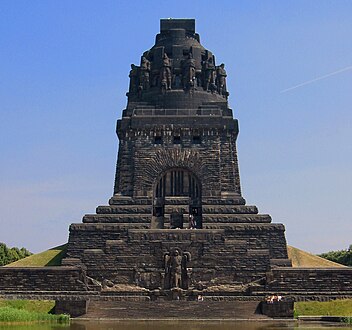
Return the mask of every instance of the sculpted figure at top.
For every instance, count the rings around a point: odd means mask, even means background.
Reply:
[[[183,85],[184,89],[189,89],[194,87],[196,75],[196,64],[194,59],[191,52],[190,54],[189,52],[188,59],[184,61],[183,68]]]
[[[226,80],[227,74],[225,69],[225,65],[222,63],[221,65],[217,67],[217,72],[216,70],[217,76],[217,83],[218,93],[221,95],[227,96]]]
[[[149,81],[150,74],[151,64],[150,66],[150,61],[145,58],[147,57],[142,56],[141,60],[140,73],[140,80],[139,89],[144,90],[148,90],[150,85],[150,79]]]
[[[169,58],[166,53],[164,53],[162,61],[162,66],[160,72],[160,77],[161,87],[162,89],[171,90],[171,82],[172,78],[171,69],[171,63]]]
[[[227,74],[225,70],[225,65],[216,66],[214,55],[200,44],[199,36],[195,31],[195,21],[192,19],[161,19],[161,31],[156,37],[155,45],[149,50],[144,52],[139,66],[132,65],[130,73],[130,84],[128,97],[133,106],[140,101],[165,106],[165,98],[158,97],[162,93],[166,97],[173,94],[172,100],[173,104],[167,103],[171,107],[187,107],[190,103],[194,106],[203,102],[226,102],[228,94],[226,87],[226,80]],[[189,97],[186,93],[182,96],[181,91],[192,91],[193,101],[182,100],[182,97]],[[201,93],[205,92],[212,92],[206,95]],[[193,100],[198,97],[197,101]]]
[[[215,80],[215,74],[216,76],[215,69],[215,65],[213,62],[213,57],[209,57],[206,61],[203,61],[203,65],[204,83],[204,87],[207,92],[212,91],[213,93],[216,89]]]

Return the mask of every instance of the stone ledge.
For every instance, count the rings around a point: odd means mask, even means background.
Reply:
[[[257,214],[258,210],[256,206],[236,205],[216,205],[206,204],[202,206],[202,209],[203,215],[206,214]]]
[[[271,219],[270,215],[264,214],[203,214],[203,224],[208,223],[271,223],[272,219]]]

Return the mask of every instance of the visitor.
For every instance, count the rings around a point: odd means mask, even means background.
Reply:
[[[189,229],[195,229],[195,222],[194,217],[191,213],[189,216]]]

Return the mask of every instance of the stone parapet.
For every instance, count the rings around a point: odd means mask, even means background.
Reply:
[[[57,291],[74,291],[76,292],[89,290],[85,280],[85,273],[81,268],[77,267],[0,267],[0,294],[5,292],[18,291],[30,292],[31,291],[50,291],[48,292]]]
[[[348,295],[352,296],[352,267],[340,268],[274,268],[268,275],[268,282],[266,288],[267,292],[282,293],[286,295],[301,296],[309,296],[313,297],[322,295],[331,296]]]

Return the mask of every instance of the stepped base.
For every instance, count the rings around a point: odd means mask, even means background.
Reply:
[[[261,303],[259,300],[249,301],[222,301],[220,302],[203,300],[205,301],[113,301],[91,301],[88,308],[87,314],[81,316],[90,319],[131,319],[135,320],[142,319],[144,320],[153,319],[161,320],[166,319],[205,319],[209,320],[230,319],[267,319],[269,318],[261,313]]]

